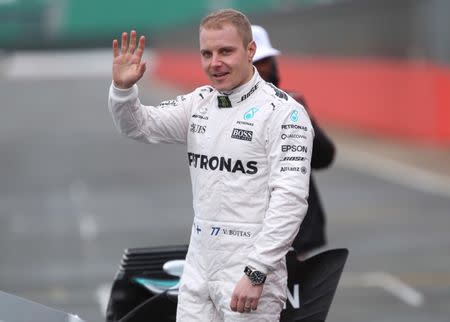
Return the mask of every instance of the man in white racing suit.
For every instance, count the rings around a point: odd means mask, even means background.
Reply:
[[[142,77],[146,65],[141,60],[146,40],[141,36],[136,49],[136,32],[132,30],[129,45],[127,34],[123,32],[120,50],[117,39],[113,43],[113,81],[109,94],[109,106],[115,124],[120,132],[131,138],[148,143],[187,143],[187,157],[192,181],[194,217],[189,248],[178,298],[177,321],[187,322],[194,321],[277,321],[286,299],[287,275],[284,258],[297,232],[308,207],[307,203],[312,147],[314,132],[305,109],[287,94],[262,79],[251,63],[256,47],[251,35],[250,23],[243,13],[230,9],[215,11],[203,19],[200,28],[200,44],[201,64],[212,85],[201,87],[186,95],[162,102],[157,106],[145,106],[140,103],[136,82]]]

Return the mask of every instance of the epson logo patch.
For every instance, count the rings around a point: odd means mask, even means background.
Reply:
[[[252,137],[253,133],[252,131],[235,128],[234,128],[231,135],[231,138],[248,141],[252,141]]]
[[[288,151],[295,152],[303,152],[307,153],[307,146],[297,145],[282,145],[281,148],[282,152],[290,152]]]

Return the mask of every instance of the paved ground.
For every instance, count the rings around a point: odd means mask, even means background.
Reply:
[[[450,147],[427,145],[422,145],[415,142],[389,137],[377,137],[359,132],[330,127],[328,130],[335,139],[343,154],[347,154],[350,156],[341,155],[356,167],[360,167],[367,171],[384,179],[403,183],[405,185],[413,185],[417,182],[421,183],[415,188],[417,189],[445,196],[450,195]],[[413,172],[413,177],[407,177]]]
[[[115,132],[106,105],[109,77],[106,71],[90,77],[64,75],[35,78],[26,73],[0,76],[1,117],[0,130],[0,289],[79,315],[87,321],[101,321],[108,287],[118,266],[123,249],[129,247],[185,243],[191,222],[190,187],[183,146],[148,146],[128,141]],[[315,174],[328,215],[328,248],[349,247],[350,256],[328,319],[334,322],[371,321],[448,322],[450,293],[450,238],[449,151],[410,145],[329,128],[324,125],[337,144],[338,156],[332,169]],[[143,102],[151,102],[178,94],[175,90],[154,82],[141,85]]]

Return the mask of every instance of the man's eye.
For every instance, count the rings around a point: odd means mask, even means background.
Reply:
[[[211,53],[207,52],[203,52],[202,55],[204,58],[210,58],[211,57]]]

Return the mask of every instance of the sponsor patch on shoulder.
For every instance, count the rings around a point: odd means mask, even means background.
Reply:
[[[276,96],[287,101],[288,101],[288,95],[284,92],[270,83],[268,83],[272,88],[274,91]]]

